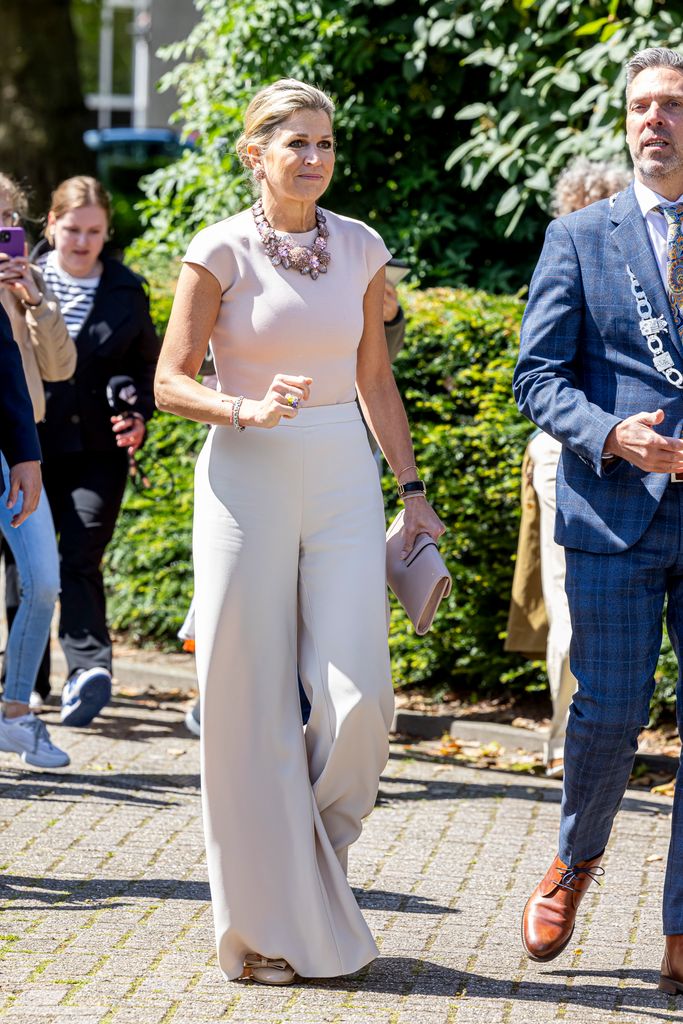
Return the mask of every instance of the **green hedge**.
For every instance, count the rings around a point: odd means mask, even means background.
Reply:
[[[449,528],[442,548],[454,576],[454,593],[427,639],[417,639],[399,607],[393,607],[391,642],[398,685],[420,683],[482,691],[518,674],[527,682],[538,677],[538,668],[505,654],[502,649],[519,513],[519,478],[521,455],[530,430],[511,402],[510,383],[523,304],[518,298],[493,297],[481,292],[441,288],[428,291],[404,291],[403,298],[408,324],[406,346],[394,366],[413,430],[418,458],[434,502]],[[130,490],[107,561],[111,621],[115,628],[130,631],[139,642],[172,640],[184,616],[192,591],[190,546],[193,462],[206,434],[203,427],[161,413],[152,420],[144,459],[158,463],[157,476],[168,466],[175,479],[175,496],[170,500],[160,495],[155,502]],[[388,520],[397,512],[393,477],[384,478]],[[169,312],[166,293],[155,305],[160,327]]]
[[[406,345],[394,366],[411,424],[418,460],[432,499],[448,530],[440,547],[453,575],[453,595],[442,607],[431,633],[418,639],[399,607],[392,603],[391,645],[396,686],[422,684],[438,691],[452,690],[474,696],[495,692],[502,684],[532,689],[545,683],[544,666],[504,652],[503,645],[518,529],[521,457],[532,428],[517,411],[511,396],[511,376],[516,357],[523,304],[521,298],[494,296],[478,291],[438,288],[425,291],[405,290],[401,296],[407,319]],[[205,427],[160,413],[151,422],[145,461],[155,460],[161,488],[164,467],[169,467],[175,479],[175,495],[141,498],[130,490],[106,561],[110,616],[114,628],[128,631],[139,642],[174,643],[192,594],[191,539],[193,465],[206,433]],[[676,671],[669,651],[660,664],[662,698],[671,703]],[[397,512],[393,476],[383,480],[388,522]],[[161,329],[168,313],[169,299],[166,288],[154,309]]]

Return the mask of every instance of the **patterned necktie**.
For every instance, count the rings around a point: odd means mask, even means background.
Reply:
[[[663,214],[667,222],[667,292],[671,306],[675,323],[680,337],[683,342],[683,203],[670,206],[659,206],[658,210]]]

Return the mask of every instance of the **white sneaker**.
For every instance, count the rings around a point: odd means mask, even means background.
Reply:
[[[44,702],[42,696],[35,690],[31,692],[29,700],[29,708],[32,713],[40,713],[44,707]]]
[[[185,723],[186,727],[190,733],[199,738],[201,734],[200,707],[200,701],[198,698],[197,700],[191,709],[186,712],[185,719]]]
[[[112,690],[112,675],[106,668],[100,667],[74,672],[65,683],[62,693],[61,721],[64,725],[76,727],[86,727],[110,701]]]
[[[46,725],[31,713],[12,719],[7,718],[0,712],[0,750],[20,754],[24,763],[41,768],[57,768],[66,766],[71,762],[68,754],[51,743]]]

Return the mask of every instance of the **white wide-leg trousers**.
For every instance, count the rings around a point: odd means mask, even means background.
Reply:
[[[393,700],[386,628],[385,523],[377,471],[356,406],[352,404],[302,409],[296,418],[270,430],[213,428],[197,463],[194,534],[197,668],[202,702],[202,793],[208,865],[220,968],[228,979],[239,977],[247,952],[285,960],[303,977],[332,977],[356,972],[378,953],[346,878],[347,849],[360,835],[362,819],[371,812],[387,756]],[[313,708],[304,734],[297,683],[297,667]]]
[[[556,480],[561,444],[545,432],[540,432],[530,442],[528,450],[533,469],[533,486],[539,502],[540,516],[541,580],[549,627],[546,656],[546,664],[553,710],[553,715],[544,748],[545,763],[563,758],[564,744],[569,708],[578,683],[571,670],[569,654],[572,632],[565,582],[566,569],[564,548],[554,541],[556,509]]]

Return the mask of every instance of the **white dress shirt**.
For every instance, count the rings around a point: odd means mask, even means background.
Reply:
[[[667,235],[668,223],[663,213],[654,211],[656,206],[672,206],[683,202],[683,195],[673,202],[659,195],[637,179],[634,179],[634,190],[637,201],[644,218],[652,247],[665,288],[667,284]]]

